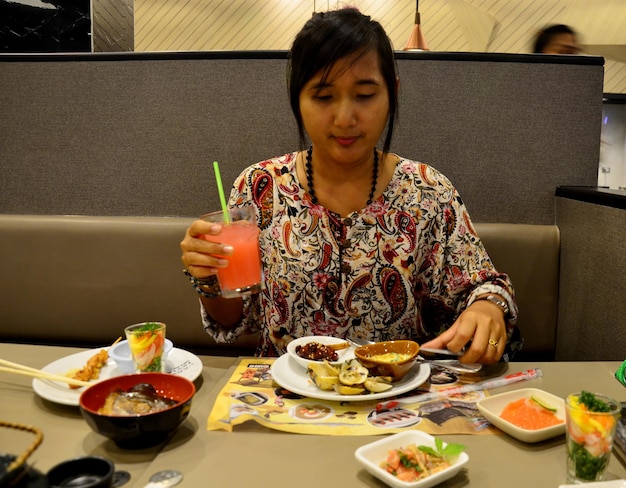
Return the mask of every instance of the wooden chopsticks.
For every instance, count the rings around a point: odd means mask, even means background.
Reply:
[[[65,383],[78,386],[87,386],[91,384],[89,382],[75,379],[66,376],[45,372],[37,369],[11,362],[6,360],[0,359],[0,372],[4,372],[18,374],[35,378],[44,379]]]

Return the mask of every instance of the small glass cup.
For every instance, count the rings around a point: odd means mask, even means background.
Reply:
[[[163,356],[166,328],[166,324],[161,322],[143,322],[126,327],[125,332],[136,372],[165,372],[165,362]]]
[[[227,268],[219,268],[217,272],[221,295],[226,298],[239,297],[259,292],[264,289],[264,285],[260,254],[259,237],[260,232],[256,224],[256,215],[253,207],[237,207],[228,210],[230,222],[228,224],[224,222],[224,213],[220,211],[205,214],[201,218],[207,221],[222,224],[222,232],[217,235],[203,235],[205,240],[233,246],[234,252],[228,256],[219,256],[229,261]]]
[[[620,416],[621,407],[619,402],[602,394],[582,392],[568,395],[565,402],[566,422],[567,484],[578,484],[604,480],[612,451],[614,436]],[[605,411],[591,411],[585,402],[586,398],[605,406]]]

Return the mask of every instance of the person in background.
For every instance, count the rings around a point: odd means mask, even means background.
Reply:
[[[578,43],[576,32],[569,26],[562,24],[556,24],[544,28],[537,33],[534,44],[533,53],[556,54],[579,54],[581,49]]]
[[[393,48],[382,26],[353,7],[315,14],[295,37],[289,56],[288,83],[291,107],[299,130],[301,149],[248,167],[233,183],[229,206],[253,205],[257,210],[262,262],[266,287],[260,294],[226,300],[207,283],[220,267],[227,266],[228,247],[209,240],[222,226],[197,220],[190,225],[181,244],[184,269],[200,295],[202,319],[206,330],[217,342],[232,342],[242,334],[261,331],[256,355],[275,356],[285,353],[288,342],[300,336],[321,335],[379,341],[409,338],[429,347],[465,350],[462,361],[489,364],[509,357],[517,314],[513,285],[506,274],[497,272],[473,226],[466,207],[451,181],[432,167],[390,152],[398,101],[398,81]],[[376,148],[383,136],[382,149]]]

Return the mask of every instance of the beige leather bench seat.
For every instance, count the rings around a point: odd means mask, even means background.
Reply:
[[[111,342],[121,335],[126,325],[143,321],[164,321],[168,326],[167,334],[177,345],[198,353],[233,355],[253,353],[256,337],[246,337],[234,344],[215,344],[202,328],[197,297],[182,272],[179,244],[191,219],[154,217],[117,217],[0,215],[0,253],[3,257],[3,268],[0,275],[0,340],[52,344],[96,346]],[[516,224],[476,224],[477,229],[496,266],[510,275],[516,288],[520,310],[519,325],[526,339],[521,358],[554,359],[558,290],[559,232],[555,226]]]

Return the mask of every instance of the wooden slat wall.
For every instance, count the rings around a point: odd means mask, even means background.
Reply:
[[[109,52],[134,51],[134,0],[98,0],[92,2],[92,16],[93,52]]]
[[[288,50],[294,36],[314,10],[323,11],[347,4],[356,6],[382,23],[397,49],[403,49],[412,29],[415,10],[415,0],[352,0],[348,2],[312,0],[135,0],[135,51],[227,50]],[[530,52],[534,33],[548,23],[567,23],[577,30],[588,53],[608,56],[602,45],[615,45],[619,54],[615,58],[607,57],[604,92],[626,93],[626,8],[624,0],[469,0],[423,0],[419,2],[422,28],[431,50],[446,51],[474,51],[515,53]]]

